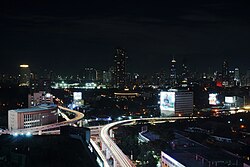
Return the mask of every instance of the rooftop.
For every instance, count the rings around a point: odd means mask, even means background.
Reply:
[[[160,139],[159,135],[157,135],[154,133],[150,131],[149,131],[142,133],[142,135],[151,141],[159,140]]]
[[[23,112],[32,112],[41,111],[49,109],[52,109],[57,107],[57,105],[53,104],[43,104],[35,107],[27,108],[18,109],[14,109],[15,111],[20,113]]]
[[[196,142],[186,138],[183,136],[179,134],[175,133],[175,140],[171,142],[171,148],[164,151],[164,153],[165,153],[174,159],[182,164],[187,167],[193,167],[191,166],[202,167],[208,165],[209,162],[211,166],[212,167],[217,163],[219,164],[217,165],[221,165],[224,163],[228,163],[233,165],[234,164],[239,163],[237,162],[237,158],[233,156],[221,151],[217,149],[212,149],[202,145]],[[204,160],[203,164],[202,160]]]

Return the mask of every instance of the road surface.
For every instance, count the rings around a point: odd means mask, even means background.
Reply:
[[[100,137],[102,141],[106,146],[107,147],[108,147],[111,154],[115,159],[118,162],[119,166],[126,167],[133,167],[135,166],[132,161],[128,158],[129,157],[122,152],[122,151],[110,137],[109,133],[110,129],[111,129],[119,125],[130,123],[141,120],[148,121],[164,121],[177,120],[186,119],[190,119],[190,117],[167,117],[165,118],[145,118],[126,120],[120,121],[111,123],[104,126],[101,131]]]

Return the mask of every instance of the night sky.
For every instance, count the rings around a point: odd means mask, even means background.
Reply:
[[[32,1],[27,1],[1,0],[0,5],[0,53],[1,57],[0,66],[0,72],[14,72],[18,69],[18,65],[22,63],[30,64],[32,70],[37,70],[45,68],[51,69],[62,74],[65,73],[76,73],[85,67],[93,67],[102,70],[106,70],[112,65],[115,47],[122,47],[126,49],[128,54],[128,71],[142,73],[157,72],[161,70],[169,71],[170,62],[173,56],[177,59],[177,63],[181,63],[184,58],[193,71],[202,71],[207,72],[209,67],[215,70],[220,69],[224,59],[228,60],[230,68],[240,67],[243,73],[249,68],[250,48],[250,7],[246,1],[231,1],[227,0],[223,1],[216,0],[184,1],[149,1],[141,0],[87,1],[83,0],[75,1],[74,0],[64,1],[47,0],[41,1],[36,0]]]

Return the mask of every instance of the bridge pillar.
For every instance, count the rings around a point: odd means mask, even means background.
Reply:
[[[109,134],[112,139],[113,134],[113,130],[111,129],[110,128]]]
[[[110,138],[114,138],[114,133],[112,129],[111,128],[109,132],[111,132],[109,134]]]
[[[83,127],[83,121],[81,119],[79,122],[79,127]]]
[[[106,151],[107,148],[103,141],[101,141],[101,151]]]
[[[105,150],[106,154],[106,158],[107,160],[111,158],[111,154],[108,148]]]
[[[39,129],[38,135],[42,135],[42,131],[40,130]]]
[[[115,158],[113,157],[112,156],[113,162],[113,167],[118,167],[119,166]]]

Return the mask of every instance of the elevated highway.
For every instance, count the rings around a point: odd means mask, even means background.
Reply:
[[[160,118],[156,117],[158,118],[147,118],[133,119],[120,121],[111,123],[104,126],[103,127],[100,134],[100,138],[102,142],[102,151],[106,154],[106,158],[108,159],[111,157],[112,157],[114,161],[113,165],[114,167],[118,166],[125,167],[133,167],[135,166],[132,161],[128,158],[129,157],[122,152],[122,151],[116,144],[112,139],[112,128],[116,127],[117,126],[132,123],[138,121],[158,122],[167,121],[184,120],[188,119],[192,119],[194,118],[186,117],[172,117]]]

